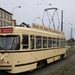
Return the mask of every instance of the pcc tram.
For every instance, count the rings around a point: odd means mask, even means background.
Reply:
[[[66,39],[64,33],[60,31],[52,29],[49,28],[35,23],[33,23],[31,27],[30,27],[26,25],[15,25],[15,22],[13,22],[13,25],[15,26],[12,26],[0,27],[0,69],[1,71],[5,71],[9,73],[19,73],[32,70],[40,67],[44,65],[55,61],[66,57],[66,49],[65,45],[66,45],[65,43]]]

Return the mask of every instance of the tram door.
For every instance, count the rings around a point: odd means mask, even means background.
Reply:
[[[24,49],[28,49],[28,45],[29,47],[28,42],[28,37],[29,39],[28,35],[23,35],[22,38],[22,48]]]

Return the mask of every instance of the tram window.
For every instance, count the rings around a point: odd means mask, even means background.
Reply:
[[[3,22],[3,26],[6,26],[6,22],[4,20]]]
[[[43,37],[43,48],[47,48],[47,37]]]
[[[62,46],[63,48],[64,41],[62,38]]]
[[[23,40],[22,38],[22,43],[23,49],[27,49],[28,47],[28,35],[24,35],[22,36]]]
[[[63,47],[65,47],[65,39],[63,39]]]
[[[63,47],[63,39],[61,39],[61,47]]]
[[[64,38],[64,48],[66,45],[66,40]]]
[[[39,48],[41,48],[41,36],[36,36],[36,49]]]
[[[0,36],[0,50],[3,50],[1,49],[6,50],[19,50],[20,48],[20,36],[16,35],[8,35],[4,36]]]
[[[59,39],[59,47],[61,47],[61,39]]]
[[[34,49],[34,35],[30,35],[30,48],[33,49]]]
[[[48,48],[51,47],[52,47],[52,38],[50,37],[48,37]]]
[[[20,37],[18,36],[17,35],[14,39],[14,46],[17,51],[18,50],[20,49]],[[18,46],[15,47],[16,44]],[[10,39],[10,38],[9,37],[9,39]],[[9,42],[10,44],[10,41]]]
[[[59,46],[62,47],[62,39],[59,39]]]
[[[56,42],[56,38],[53,38],[53,47],[56,47],[57,46]]]
[[[57,47],[59,47],[59,38],[57,38]]]

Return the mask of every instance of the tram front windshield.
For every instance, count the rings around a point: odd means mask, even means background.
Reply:
[[[17,35],[10,35],[2,36],[4,35],[1,36],[0,34],[0,50],[19,50],[20,48],[20,37]]]

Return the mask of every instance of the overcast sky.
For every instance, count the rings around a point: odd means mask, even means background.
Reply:
[[[58,11],[59,20],[61,19],[61,10],[63,10],[64,17],[63,15],[64,19],[63,17],[64,23],[64,31],[67,39],[71,38],[70,37],[71,26],[73,29],[73,36],[75,39],[75,34],[74,36],[75,30],[75,0],[0,0],[0,7],[8,11],[13,14],[13,20],[14,18],[17,22],[17,24],[22,24],[20,23],[24,22],[31,25],[33,21],[34,22],[41,24],[42,24],[42,17],[44,20],[44,22],[45,26],[49,26],[49,21],[47,14],[47,13],[44,12],[44,9],[53,7],[58,8],[58,9],[57,13]],[[57,23],[56,24],[55,26],[57,30],[58,24]],[[49,12],[51,15],[52,17],[52,13],[55,11],[50,12],[49,10]],[[21,6],[21,8],[14,8],[18,6]],[[53,28],[53,26],[51,26],[49,27]],[[47,5],[50,4],[51,4],[51,6]],[[40,17],[40,19],[36,18],[39,17]],[[56,13],[55,16],[57,16]],[[59,22],[57,20],[56,22]],[[43,14],[45,13],[45,15]],[[43,17],[44,16],[44,19]],[[57,18],[58,20],[58,17]]]

